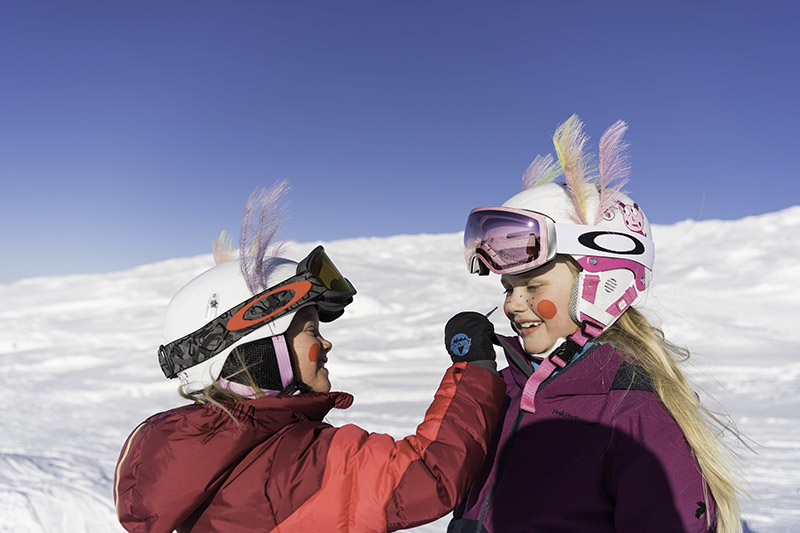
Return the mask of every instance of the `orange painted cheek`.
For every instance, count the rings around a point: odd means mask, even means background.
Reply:
[[[546,299],[539,302],[537,306],[537,314],[544,319],[551,319],[555,317],[557,313],[557,309],[555,304],[551,301]]]
[[[313,363],[317,363],[319,356],[320,348],[319,344],[315,343],[309,348],[308,355],[308,359]]]

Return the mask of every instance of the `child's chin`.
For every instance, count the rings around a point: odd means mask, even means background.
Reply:
[[[529,340],[523,339],[523,345],[526,351],[531,354],[538,354],[547,351],[553,344],[547,345],[547,343],[539,340]]]

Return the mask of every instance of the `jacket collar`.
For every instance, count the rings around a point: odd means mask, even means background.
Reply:
[[[556,374],[543,382],[536,396],[548,397],[596,394],[605,394],[609,392],[615,376],[623,358],[609,343],[597,345]],[[523,360],[527,362],[528,356],[521,346],[518,337],[503,337],[509,347],[515,351],[517,357],[505,350],[511,376],[518,389],[519,395],[526,384],[528,377],[515,361]]]
[[[277,396],[265,397],[242,401],[227,405],[235,417],[242,419],[254,419],[262,422],[266,421],[283,425],[296,421],[322,421],[332,408],[348,409],[353,404],[353,396],[344,392],[332,392],[330,393],[309,393],[290,396]]]

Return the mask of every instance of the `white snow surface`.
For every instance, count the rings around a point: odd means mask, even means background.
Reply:
[[[118,532],[112,492],[115,463],[123,442],[136,425],[151,414],[186,403],[176,393],[177,383],[165,379],[156,361],[165,305],[181,286],[213,264],[211,255],[171,260],[114,273],[26,279],[0,286],[0,320],[5,332],[0,339],[0,532]],[[732,221],[689,221],[653,228],[657,251],[653,291],[642,309],[665,330],[668,338],[691,349],[693,357],[684,366],[707,405],[731,418],[754,451],[728,437],[748,497],[742,500],[744,517],[755,532],[800,531],[800,343],[797,323],[800,294],[800,206],[779,212]],[[334,425],[352,423],[401,438],[411,433],[420,421],[450,360],[443,347],[443,326],[452,315],[463,310],[488,311],[503,300],[498,278],[467,275],[464,263],[460,233],[351,239],[322,243],[359,292],[341,320],[323,326],[323,334],[335,344],[328,365],[335,390],[353,392],[357,401],[348,411],[334,410],[327,419]],[[292,243],[288,255],[298,260],[317,243]],[[499,333],[511,333],[501,311],[491,315]],[[415,531],[445,531],[448,517]]]

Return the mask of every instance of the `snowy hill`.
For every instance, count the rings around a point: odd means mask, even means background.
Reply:
[[[0,532],[119,532],[112,500],[113,470],[120,447],[130,431],[149,414],[184,403],[176,393],[177,384],[164,379],[156,360],[164,306],[181,285],[213,264],[210,254],[147,265],[123,272],[28,279],[0,286],[0,320],[6,333],[0,337],[0,428]],[[686,367],[711,407],[716,399],[752,443],[756,454],[734,444],[741,455],[742,482],[753,498],[742,502],[746,520],[756,532],[800,530],[800,340],[795,333],[800,293],[800,206],[783,211],[734,221],[687,222],[654,227],[657,255],[654,291],[644,310],[661,324],[670,339],[688,346],[694,355]],[[443,325],[457,311],[472,309],[485,312],[501,303],[502,293],[497,277],[481,278],[465,273],[460,234],[353,239],[323,243],[331,255],[360,292],[341,320],[322,329],[334,345],[328,366],[335,389],[355,393],[354,407],[330,415],[331,424],[356,423],[370,430],[405,437],[421,419],[449,359],[441,345]],[[294,243],[288,255],[299,259],[316,243]],[[510,332],[500,312],[491,316],[500,332]],[[444,531],[446,519],[417,531]]]

